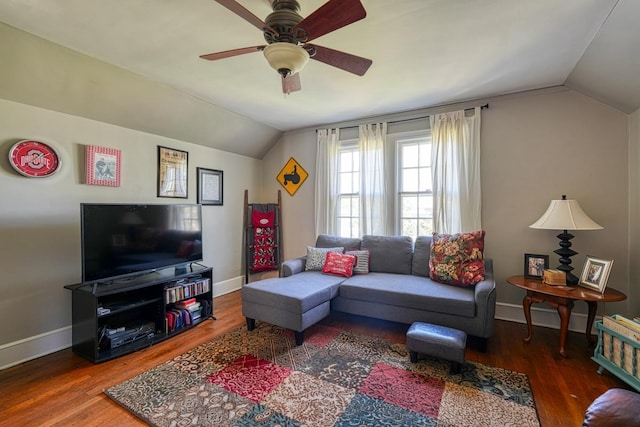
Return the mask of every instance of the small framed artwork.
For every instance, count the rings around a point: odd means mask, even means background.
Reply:
[[[120,187],[121,163],[121,150],[90,145],[86,147],[86,184],[108,186]]]
[[[549,267],[549,255],[530,254],[526,253],[524,255],[524,274],[525,278],[541,279],[544,274],[544,270]]]
[[[608,260],[596,258],[591,256],[587,256],[580,280],[580,286],[597,291],[601,293],[604,293],[612,266],[614,260]]]
[[[188,193],[187,189],[188,171],[188,152],[160,146],[158,146],[158,197],[181,198],[187,198]]]
[[[197,167],[197,174],[198,178],[197,185],[197,194],[198,192],[197,203],[204,205],[223,205],[223,171]]]

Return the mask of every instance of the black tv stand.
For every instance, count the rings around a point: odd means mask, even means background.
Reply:
[[[213,269],[199,264],[194,269],[193,262],[186,272],[177,274],[174,268],[170,268],[124,280],[119,280],[94,284],[77,284],[64,286],[72,292],[72,348],[74,352],[94,362],[103,362],[149,346],[185,331],[209,319],[215,319],[213,312]],[[175,306],[193,299],[197,304],[189,304],[189,310],[180,310]],[[182,322],[175,321],[176,314],[183,317]],[[184,316],[189,316],[189,322],[184,321]]]

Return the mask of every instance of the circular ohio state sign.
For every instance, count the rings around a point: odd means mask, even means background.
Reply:
[[[9,153],[9,160],[13,168],[19,173],[28,177],[45,177],[53,175],[60,167],[61,161],[56,151],[50,146],[42,142],[30,140],[24,140],[16,143],[11,149]]]

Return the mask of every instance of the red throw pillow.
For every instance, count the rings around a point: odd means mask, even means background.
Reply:
[[[334,252],[327,253],[325,264],[322,269],[322,273],[334,274],[343,276],[347,277],[351,277],[353,273],[353,267],[356,260],[356,257],[352,255],[341,254]]]
[[[459,286],[472,286],[485,279],[484,259],[483,255],[485,231],[477,231],[476,232],[455,234],[442,234],[434,233],[432,238],[429,265],[429,274],[431,279],[443,283]]]

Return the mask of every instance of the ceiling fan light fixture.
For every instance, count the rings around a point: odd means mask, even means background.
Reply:
[[[303,48],[296,44],[284,42],[276,42],[265,47],[263,53],[270,66],[284,77],[295,74],[302,70],[309,60],[309,53]]]

